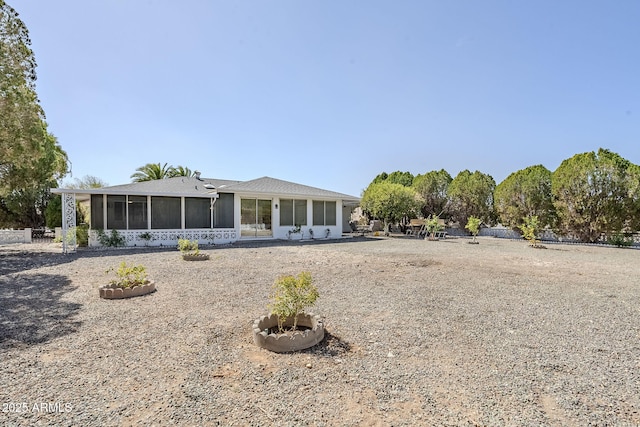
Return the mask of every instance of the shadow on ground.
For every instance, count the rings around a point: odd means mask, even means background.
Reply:
[[[73,319],[83,305],[63,300],[64,295],[74,289],[69,279],[61,275],[41,274],[15,274],[10,276],[0,276],[0,349],[4,348],[45,343],[55,338],[76,332],[82,323]]]
[[[321,342],[310,348],[302,351],[304,353],[314,354],[315,355],[329,357],[337,357],[342,356],[351,351],[351,345],[337,336],[330,333],[329,331],[325,330],[325,336]]]

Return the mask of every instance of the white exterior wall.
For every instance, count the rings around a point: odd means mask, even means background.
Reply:
[[[332,239],[341,238],[342,234],[342,200],[327,200],[325,201],[336,202],[336,225],[330,226],[313,226],[313,200],[322,200],[320,199],[307,199],[307,225],[301,227],[301,233],[289,234],[289,231],[293,229],[293,226],[280,226],[280,198],[274,198],[272,205],[273,210],[272,221],[274,238],[287,240],[289,239],[294,240],[311,239],[311,234],[308,230],[313,230],[313,239]],[[285,199],[291,199],[296,197],[285,197]],[[330,232],[327,238],[327,228]],[[275,209],[276,202],[278,205],[278,209]]]

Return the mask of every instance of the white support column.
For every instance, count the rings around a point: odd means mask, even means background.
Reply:
[[[76,248],[76,212],[75,193],[62,193],[62,227],[63,249],[63,253],[75,252]]]

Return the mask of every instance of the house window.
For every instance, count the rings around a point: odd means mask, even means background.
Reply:
[[[91,228],[96,229],[104,229],[104,218],[103,205],[104,207],[103,195],[91,195],[91,211],[90,216]]]
[[[107,197],[107,229],[113,229],[126,230],[126,196],[121,196],[111,195]]]
[[[151,197],[151,229],[181,229],[181,203],[180,198],[172,197]]]
[[[147,229],[148,226],[147,221],[147,196],[128,196],[128,229]]]
[[[211,198],[185,198],[185,226],[187,229],[202,228],[211,228]]]
[[[336,226],[336,202],[328,201],[313,201],[313,226]]]
[[[214,228],[234,228],[234,195],[227,193],[219,193],[219,196],[214,205]]]
[[[307,200],[280,199],[280,226],[298,226],[307,225]]]

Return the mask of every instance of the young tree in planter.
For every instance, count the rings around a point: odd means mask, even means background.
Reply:
[[[537,216],[529,216],[524,218],[523,219],[523,224],[519,227],[522,231],[524,239],[527,239],[532,247],[539,247],[539,241],[537,237],[539,233],[540,229],[538,218]]]
[[[284,331],[283,324],[289,318],[293,319],[293,323],[292,330],[297,329],[298,315],[304,312],[305,309],[314,305],[319,295],[318,289],[312,282],[311,272],[303,271],[296,277],[289,275],[282,276],[277,279],[274,285],[274,292],[271,297],[272,302],[269,306],[271,313],[278,316],[278,327],[281,333]]]
[[[477,217],[471,216],[468,220],[466,225],[465,226],[466,229],[470,231],[473,237],[472,242],[474,243],[478,243],[477,238],[477,236],[479,232],[482,221],[481,219]]]

